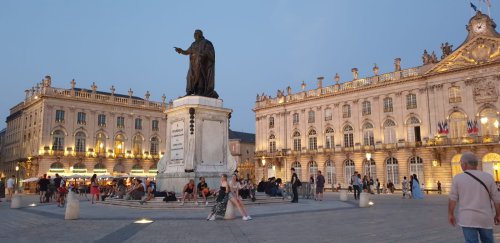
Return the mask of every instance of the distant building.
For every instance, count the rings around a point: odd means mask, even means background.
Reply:
[[[29,177],[58,173],[62,175],[103,173],[116,174],[127,173],[133,175],[156,175],[156,164],[161,155],[165,153],[165,146],[166,122],[164,112],[166,108],[165,97],[162,102],[154,102],[149,100],[149,92],[142,98],[133,96],[133,90],[129,90],[128,95],[116,94],[113,86],[109,92],[98,91],[94,83],[90,89],[75,88],[77,82],[73,80],[69,89],[53,87],[51,77],[47,76],[35,87],[25,91],[26,95],[24,100],[12,108],[6,122],[5,140],[2,152],[2,168],[5,174],[11,174],[18,164],[21,179]]]
[[[237,161],[239,177],[243,178],[247,178],[251,179],[255,184],[255,164],[254,160],[255,148],[255,134],[240,132],[229,130],[229,143],[231,154]]]
[[[4,155],[3,150],[5,139],[6,130],[5,128],[0,131],[0,179],[8,176],[7,172],[11,172],[10,170],[8,171],[6,170],[9,168],[4,167],[4,164],[2,163]]]
[[[319,77],[315,88],[307,90],[304,82],[301,91],[293,92],[288,87],[285,91],[278,90],[276,97],[258,95],[254,110],[256,117],[256,143],[257,179],[275,176],[290,180],[290,168],[295,168],[301,179],[305,181],[319,170],[323,171],[329,187],[338,184],[347,185],[354,171],[379,179],[384,185],[390,180],[399,188],[403,177],[415,174],[427,188],[436,188],[437,180],[441,181],[444,189],[449,189],[454,175],[461,172],[459,160],[463,151],[473,151],[480,157],[480,169],[490,173],[499,181],[498,169],[500,165],[499,122],[500,103],[498,98],[500,82],[500,36],[495,29],[496,25],[490,17],[479,12],[467,24],[468,37],[454,51],[448,43],[441,44],[442,55],[439,61],[435,53],[424,51],[422,58],[424,65],[401,70],[401,59],[395,59],[394,72],[379,74],[375,64],[372,77],[359,78],[357,68],[352,68],[353,78],[341,83],[338,74],[334,78],[334,85],[323,85],[324,77]]]

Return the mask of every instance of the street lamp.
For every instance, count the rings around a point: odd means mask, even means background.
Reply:
[[[264,155],[262,158],[262,165],[265,166],[266,162]]]
[[[498,171],[499,167],[498,164],[496,164],[494,165],[495,175],[495,181],[498,181]]]
[[[366,158],[369,162],[371,160],[372,154],[368,152],[367,154],[366,152]]]
[[[19,192],[19,165],[17,165],[15,166],[16,176],[16,187],[18,188],[16,188]]]

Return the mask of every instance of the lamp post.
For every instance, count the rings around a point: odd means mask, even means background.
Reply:
[[[496,164],[494,165],[495,175],[495,181],[498,181],[498,171],[499,167],[498,164]]]
[[[488,117],[484,117],[480,118],[481,125],[482,124],[483,124],[483,128],[485,128],[486,136],[490,135],[489,134],[489,129],[487,125],[488,121]]]
[[[16,188],[18,192],[19,190],[19,165],[18,163],[15,167],[16,175]]]

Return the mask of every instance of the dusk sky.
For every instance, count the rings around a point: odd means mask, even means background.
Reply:
[[[294,93],[300,90],[300,83],[305,80],[308,89],[316,88],[316,77],[325,76],[324,86],[334,84],[333,77],[338,71],[342,82],[352,80],[351,68],[358,67],[360,77],[371,76],[374,62],[380,67],[380,73],[392,72],[394,58],[401,57],[403,69],[422,65],[421,55],[424,49],[441,56],[440,44],[447,41],[456,49],[466,37],[465,25],[473,14],[468,1],[461,0],[393,1],[385,0],[345,1],[304,1],[270,0],[236,1],[32,1],[3,0],[0,4],[0,73],[1,77],[0,128],[4,128],[10,108],[23,100],[24,90],[33,86],[46,75],[51,75],[54,87],[69,88],[71,79],[76,79],[77,87],[89,89],[94,81],[100,90],[107,91],[114,84],[117,93],[126,94],[130,87],[136,96],[142,97],[149,89],[153,100],[160,101],[164,92],[169,100],[185,95],[185,79],[189,64],[188,57],[177,54],[172,47],[176,46],[186,49],[192,43],[194,29],[202,29],[206,38],[214,44],[216,52],[216,90],[224,101],[224,106],[233,109],[231,129],[254,133],[255,119],[253,109],[257,92],[276,96],[276,90],[291,86]],[[500,16],[500,2],[492,1],[491,17]],[[481,9],[487,14],[484,4]]]

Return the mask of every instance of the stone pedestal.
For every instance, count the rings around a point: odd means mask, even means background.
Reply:
[[[369,195],[371,194],[363,192],[361,194],[360,192],[359,207],[368,207],[369,205]]]
[[[20,196],[17,192],[12,196],[11,201],[10,208],[14,209],[18,209],[21,208],[21,198]]]
[[[166,140],[167,152],[158,163],[158,168],[157,185],[159,190],[175,191],[179,196],[185,184],[191,179],[195,179],[195,183],[197,184],[201,176],[205,177],[207,183],[210,188],[218,188],[220,184],[220,178],[221,174],[225,173],[229,175],[236,169],[236,162],[230,153],[228,145],[228,138],[229,116],[232,110],[223,108],[223,100],[199,96],[187,96],[174,101],[172,108],[166,111],[167,115],[167,133]]]
[[[345,189],[341,189],[340,192],[340,201],[347,201],[348,199],[347,190]]]
[[[65,220],[71,220],[78,219],[79,217],[79,213],[80,209],[79,205],[79,201],[75,193],[71,191],[68,194],[67,198],[65,214]]]

